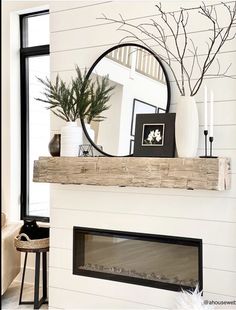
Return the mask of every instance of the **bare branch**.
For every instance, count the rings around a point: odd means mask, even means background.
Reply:
[[[232,79],[236,79],[236,76],[233,76],[224,74],[220,74],[216,76],[218,77],[222,77],[220,78],[224,77]],[[214,77],[217,75],[213,74],[206,74],[205,77]]]
[[[213,26],[213,37],[209,39],[211,41],[205,61],[203,65],[201,74],[199,78],[195,84],[193,90],[192,95],[195,95],[199,89],[202,83],[203,79],[216,57],[216,56],[219,52],[224,44],[228,41],[235,38],[235,34],[231,37],[229,37],[231,28],[236,19],[235,17],[236,15],[236,2],[235,0],[233,9],[231,12],[231,7],[225,4],[223,4],[227,11],[228,11],[229,17],[229,21],[228,25],[224,28],[224,27],[220,28],[218,22],[214,21],[217,17],[217,14],[215,18],[212,16],[213,8],[209,11],[206,7],[205,5],[201,6],[200,8],[200,12],[203,16],[207,17],[212,24]],[[216,24],[217,26],[218,29],[216,29]]]
[[[192,40],[188,38],[187,26],[190,20],[189,13],[193,9],[186,9],[182,8],[178,11],[172,12],[164,12],[160,3],[156,5],[158,14],[147,22],[136,25],[131,22],[126,20],[120,14],[119,19],[114,19],[103,16],[106,21],[119,24],[118,30],[125,31],[128,35],[120,41],[130,39],[137,40],[150,49],[155,53],[154,48],[150,48],[149,42],[155,42],[157,45],[166,55],[160,57],[163,62],[169,66],[181,95],[185,95],[186,91],[185,86],[186,80],[191,95],[194,96],[198,91],[202,83],[205,76],[208,76],[208,72],[213,62],[217,61],[218,66],[218,70],[214,75],[221,76],[225,76],[231,66],[227,67],[225,71],[221,73],[220,64],[216,57],[225,43],[236,39],[236,33],[231,33],[232,26],[236,24],[236,1],[228,3],[206,6],[204,2],[198,9],[198,13],[210,22],[212,31],[207,43],[207,52],[200,64],[199,58],[199,50]],[[223,10],[228,14],[227,25],[223,27],[220,26],[216,7],[220,7],[221,11]],[[186,67],[185,59],[187,50],[192,54],[192,62],[190,66]],[[191,83],[194,70],[197,65],[199,72],[199,76],[193,86]],[[175,71],[172,67],[172,62],[176,62],[179,66],[180,72],[180,80]],[[172,46],[171,42],[174,43],[174,49]],[[188,46],[191,41],[191,47]]]

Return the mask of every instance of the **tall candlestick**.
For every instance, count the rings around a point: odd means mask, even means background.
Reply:
[[[208,109],[207,94],[207,88],[205,85],[204,90],[204,130],[208,130]]]
[[[211,91],[210,94],[210,125],[209,136],[212,137],[213,137],[213,122],[214,118],[213,113],[214,115],[213,103],[214,99],[213,95],[213,91]]]

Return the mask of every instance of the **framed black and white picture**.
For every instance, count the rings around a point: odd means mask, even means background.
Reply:
[[[137,114],[136,117],[135,138],[134,141],[134,156],[138,156],[149,157],[149,156],[156,157],[174,157],[175,153],[175,113],[163,113],[159,114],[155,113],[156,114]]]
[[[163,146],[164,144],[165,123],[159,123],[151,124],[147,123],[149,124],[143,124],[142,135],[142,146]]]
[[[130,135],[133,136],[134,136],[135,132],[136,120],[136,115],[139,114],[144,114],[157,113],[157,106],[153,105],[143,101],[136,99],[134,99],[133,102],[133,106],[131,122],[131,131]]]

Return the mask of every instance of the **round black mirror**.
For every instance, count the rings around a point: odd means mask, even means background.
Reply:
[[[92,78],[108,76],[110,85],[114,87],[113,91],[108,103],[109,108],[100,115],[104,117],[101,122],[90,122],[91,131],[82,119],[81,122],[84,132],[89,142],[101,154],[107,156],[132,156],[134,139],[136,114],[151,113],[168,113],[170,104],[170,87],[168,77],[165,69],[163,65],[156,55],[146,47],[136,44],[127,43],[115,46],[105,52],[97,59],[88,72],[87,77]]]

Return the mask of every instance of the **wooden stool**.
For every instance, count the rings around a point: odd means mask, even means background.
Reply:
[[[19,305],[24,304],[32,304],[34,305],[34,309],[38,309],[40,308],[42,304],[44,304],[48,303],[47,296],[47,253],[49,250],[49,248],[35,249],[25,249],[19,248],[17,247],[16,249],[21,252],[25,252],[24,268],[23,269],[22,279],[20,292]],[[34,293],[34,301],[22,301],[22,297],[24,284],[25,272],[28,254],[29,253],[35,253],[36,256],[35,261],[35,272]],[[40,271],[40,258],[42,252],[42,269],[43,295],[41,299],[39,299],[39,293]]]

